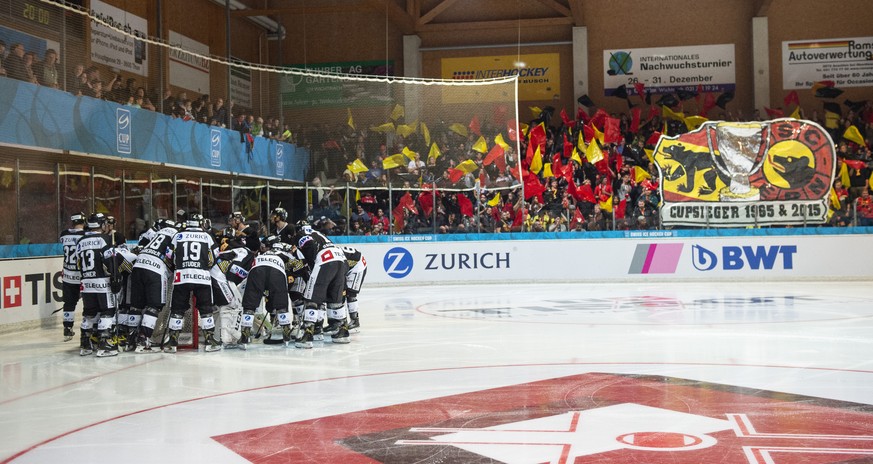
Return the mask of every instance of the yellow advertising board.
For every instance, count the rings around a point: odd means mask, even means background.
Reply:
[[[560,94],[560,65],[559,54],[555,53],[537,54],[451,58],[445,58],[441,59],[442,78],[454,80],[471,80],[501,78],[515,75],[519,75],[519,101],[533,101],[552,100],[554,96]],[[486,93],[481,95],[483,101],[502,101],[506,99],[505,95],[496,95],[491,96]],[[443,93],[444,103],[469,103],[469,100],[459,99],[454,102],[451,93]],[[518,66],[519,61],[524,65]]]

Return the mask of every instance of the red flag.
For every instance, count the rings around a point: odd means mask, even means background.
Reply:
[[[624,219],[626,212],[627,201],[628,200],[624,199],[619,202],[619,203],[614,209],[614,215],[615,219]]]
[[[529,142],[526,150],[524,162],[526,166],[530,166],[531,163],[535,154],[534,144],[533,142]]]
[[[580,121],[584,124],[586,124],[590,121],[590,117],[587,113],[583,107],[579,107],[577,111],[576,120]]]
[[[596,203],[596,199],[590,184],[584,184],[576,189],[577,194],[575,197],[577,201],[585,201],[591,203]]]
[[[623,138],[621,134],[620,125],[620,121],[618,118],[606,117],[604,124],[604,143],[619,143]]]
[[[504,155],[504,150],[499,144],[495,144],[486,156],[483,161],[483,165],[489,165],[493,163],[498,157],[502,158]]]
[[[645,99],[645,87],[644,83],[640,82],[634,83],[634,85],[639,97],[644,101]]]
[[[639,130],[640,121],[641,113],[641,108],[636,107],[631,110],[632,116],[630,127],[630,132],[636,134]]]
[[[595,134],[594,128],[587,124],[583,127],[583,135],[582,133],[583,139],[586,144],[590,143],[593,138],[594,140]]]
[[[537,175],[530,172],[528,172],[524,182],[524,191],[525,199],[529,199],[535,196],[542,205],[543,199],[542,195],[545,191],[545,188],[540,181]]]
[[[487,187],[487,177],[484,169],[480,169],[479,179],[480,185],[483,188]]]
[[[860,170],[865,168],[866,166],[866,162],[859,160],[845,160],[844,158],[843,163],[845,164],[849,167],[853,169]]]
[[[646,145],[653,145],[651,146],[657,145],[658,142],[661,136],[661,133],[655,130],[646,142]]]
[[[784,106],[787,107],[791,104],[799,105],[799,96],[796,90],[793,90],[787,94],[784,98]]]
[[[471,217],[473,216],[473,206],[471,200],[467,196],[462,193],[457,193],[456,196],[460,211],[461,215]]]
[[[504,124],[506,120],[507,112],[508,114],[508,109],[506,105],[497,105],[494,110],[492,117],[493,122],[495,126],[500,126]]]
[[[475,134],[479,136],[482,136],[481,131],[481,126],[477,115],[474,115],[471,121],[468,126],[471,131]]]
[[[465,172],[461,170],[453,168],[448,168],[448,170],[450,174],[449,178],[452,183],[457,183],[465,174]]]
[[[611,155],[615,157],[616,173],[620,172],[623,165],[623,157],[622,155],[618,153],[613,153],[615,154]]]
[[[610,117],[606,111],[602,109],[597,109],[594,115],[591,119],[592,124],[599,128],[603,128],[605,123],[606,119]]]
[[[421,207],[423,215],[427,217],[430,217],[433,210],[433,195],[431,191],[423,191],[418,197],[418,202]]]
[[[573,121],[569,119],[568,115],[567,114],[566,109],[562,108],[560,114],[560,116],[565,126],[570,127],[574,126],[573,125]]]
[[[780,109],[776,109],[765,107],[764,106],[765,111],[770,118],[780,118],[784,117],[784,112]]]
[[[544,126],[542,124],[538,124],[531,129],[529,135],[529,141],[530,145],[534,145],[539,146],[541,153],[545,152],[546,138],[546,134]]]
[[[572,223],[580,224],[584,224],[585,223],[585,219],[581,212],[580,208],[576,208],[574,214],[574,216],[571,222]],[[575,224],[572,225],[575,227]]]
[[[562,152],[564,157],[569,158],[571,157],[574,148],[574,144],[568,140],[567,134],[563,134],[563,148]],[[555,169],[553,165],[553,173]]]

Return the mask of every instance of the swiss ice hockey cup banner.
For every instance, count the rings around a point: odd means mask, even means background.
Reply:
[[[604,79],[605,95],[611,97],[616,88],[626,85],[628,94],[637,94],[633,84],[641,83],[654,94],[672,93],[678,90],[701,90],[705,92],[716,92],[733,91],[736,85],[735,68],[735,52],[733,44],[623,49],[607,50],[603,51]]]
[[[816,82],[827,80],[834,82],[836,87],[850,87],[873,86],[873,37],[857,37],[853,38],[789,41],[782,42],[783,89],[808,89]]]
[[[833,143],[827,132],[814,122],[789,118],[768,121],[741,123],[736,122],[708,121],[696,130],[679,136],[661,138],[653,155],[660,173],[662,202],[660,212],[663,225],[705,225],[715,227],[729,227],[753,225],[821,224],[827,220],[827,199],[834,177],[836,156]]]

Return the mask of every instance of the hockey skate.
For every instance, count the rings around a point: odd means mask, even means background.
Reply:
[[[211,352],[220,351],[222,348],[221,343],[215,339],[214,334],[214,329],[207,329],[203,331],[204,333],[204,344],[205,342],[204,351],[207,352]]]
[[[285,346],[290,346],[293,339],[294,341],[293,334],[294,330],[291,325],[282,326],[282,339]]]
[[[139,335],[134,351],[137,353],[157,353],[161,352],[160,347],[154,346],[152,345],[151,340],[143,335]]]
[[[350,342],[348,326],[344,321],[339,326],[336,331],[331,337],[331,342],[338,344],[346,344]]]
[[[81,334],[80,343],[80,353],[79,351],[80,356],[87,356],[93,354],[93,343],[91,337],[89,333],[83,330]]]
[[[300,336],[296,339],[295,343],[295,347],[300,348],[310,349],[313,347],[314,331],[314,326],[310,324],[306,324],[301,330]]]
[[[338,332],[344,321],[339,319],[328,319],[328,324],[326,328],[324,328],[323,335],[333,336]]]
[[[63,330],[63,341],[66,342],[71,340],[75,336],[75,332],[73,331],[71,327],[64,327]]]
[[[312,336],[313,341],[324,341],[323,330],[323,326],[324,320],[314,323],[316,324],[311,328],[313,329]]]
[[[248,345],[251,341],[251,337],[252,327],[241,327],[241,334],[237,342],[236,346],[243,350],[247,349]]]
[[[96,355],[98,358],[115,356],[118,355],[118,346],[115,337],[111,336],[102,336],[100,341]]]
[[[348,329],[350,333],[360,333],[359,327],[360,328],[359,316],[358,312],[349,312],[349,318]]]
[[[169,334],[167,339],[163,346],[163,353],[177,353],[179,330],[169,330]]]

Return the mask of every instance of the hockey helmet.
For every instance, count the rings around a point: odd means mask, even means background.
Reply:
[[[116,219],[115,217],[110,215],[111,216],[106,216],[106,223],[111,225],[115,225],[116,223]]]
[[[179,209],[176,213],[176,221],[179,222],[184,222],[188,220],[188,212],[187,212],[183,209]]]
[[[275,235],[270,235],[268,236],[267,236],[262,239],[262,243],[265,247],[269,248],[273,248],[275,244],[280,243],[281,243],[281,240],[279,236]]]
[[[270,215],[279,217],[279,219],[283,221],[287,221],[288,214],[286,210],[282,207],[278,207],[273,209],[272,214]]]
[[[243,216],[242,212],[238,211],[235,211],[230,214],[228,222],[230,222],[234,220],[239,220],[237,221],[243,222],[245,221],[245,217]]]
[[[204,217],[200,214],[195,212],[189,214],[186,223],[187,227],[201,227],[204,221]]]
[[[80,212],[73,214],[70,218],[71,223],[75,225],[82,224],[86,223],[86,218],[85,213],[81,212]]]
[[[303,219],[300,219],[295,225],[298,231],[302,233],[307,235],[311,234],[312,230],[312,226],[311,225],[307,220]]]
[[[106,220],[106,216],[102,213],[94,213],[89,216],[87,222],[87,227],[90,229],[99,229],[105,224]]]

